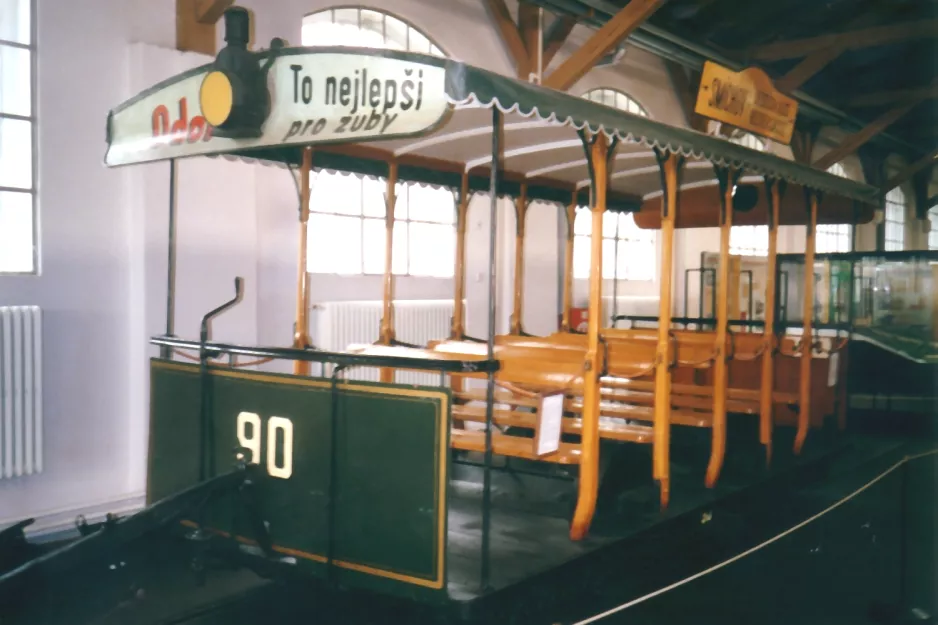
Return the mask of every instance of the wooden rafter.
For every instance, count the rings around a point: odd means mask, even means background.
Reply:
[[[176,48],[181,51],[190,51],[212,56],[216,55],[216,23],[228,8],[233,4],[235,0],[176,0]]]
[[[565,92],[595,66],[596,62],[606,55],[657,10],[667,0],[630,0],[628,4],[611,18],[555,70],[542,81],[544,85]]]
[[[908,181],[919,172],[927,168],[935,165],[938,160],[938,147],[906,167],[887,180],[886,184],[881,189],[882,193],[885,194]]]
[[[195,7],[196,11],[196,19],[201,24],[214,24],[221,18],[224,13],[234,2],[234,0],[198,0]]]
[[[527,2],[520,2],[518,14],[518,30],[524,44],[528,61],[526,66],[517,68],[519,78],[527,79],[529,74],[537,72],[539,56],[539,11],[538,7]]]
[[[504,0],[485,0],[485,4],[505,46],[508,50],[514,64],[516,71],[519,75],[526,74],[527,69],[531,64],[524,40],[518,27],[513,20]]]
[[[825,170],[832,165],[854,152],[877,134],[884,130],[919,104],[918,100],[895,108],[882,115],[859,131],[847,137],[837,146],[814,162],[814,167]]]
[[[844,32],[796,40],[778,42],[756,47],[749,51],[750,58],[761,61],[774,61],[807,56],[823,50],[834,48],[846,50],[853,50],[917,39],[938,36],[938,19],[933,19],[851,30]]]
[[[547,29],[544,36],[544,46],[542,66],[545,70],[549,65],[554,57],[564,44],[572,31],[577,22],[576,18],[571,16],[561,16],[554,19],[550,26]]]
[[[938,98],[938,85],[932,85],[926,87],[888,91],[877,92],[854,97],[844,102],[845,106],[856,107],[872,107],[917,100],[920,98]]]

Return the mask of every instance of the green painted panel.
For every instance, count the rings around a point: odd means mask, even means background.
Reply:
[[[274,543],[281,552],[296,558],[298,566],[319,577],[326,573],[325,558],[329,549],[329,489],[335,488],[334,559],[338,563],[337,576],[344,583],[417,598],[445,598],[446,499],[450,394],[445,389],[366,383],[341,383],[333,390],[330,380],[212,368],[205,380],[212,420],[215,473],[227,472],[234,463],[234,449],[240,445],[251,449],[251,461],[262,465],[257,496]],[[154,359],[151,370],[151,417],[148,501],[156,501],[197,482],[201,378],[198,366]],[[216,501],[207,512],[206,522],[211,528],[249,540],[253,538],[245,511],[235,495]],[[336,425],[334,465],[332,457],[333,421]]]

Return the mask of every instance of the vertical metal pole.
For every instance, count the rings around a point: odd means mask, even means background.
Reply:
[[[171,159],[169,163],[170,167],[169,204],[168,253],[166,315],[166,328],[165,335],[174,337],[175,288],[176,266],[176,224],[177,202],[177,178],[176,159]],[[160,358],[165,359],[171,358],[172,348],[165,346],[160,346]]]
[[[487,354],[489,360],[494,359],[494,340],[496,328],[496,263],[497,208],[498,198],[497,190],[501,151],[502,116],[496,105],[492,108],[492,156],[490,178],[490,220],[488,286],[488,321]],[[495,382],[494,372],[487,373],[485,446],[484,463],[482,524],[481,585],[483,592],[489,588],[490,570],[491,492],[492,429]]]

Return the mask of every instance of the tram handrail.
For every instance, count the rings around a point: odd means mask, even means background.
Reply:
[[[711,326],[716,325],[716,318],[710,317],[671,317],[672,324]],[[624,321],[636,323],[656,323],[660,320],[657,316],[643,315],[617,315],[611,320],[615,322]],[[826,322],[822,323],[816,321],[811,325],[817,330],[852,330],[853,325],[849,323]],[[752,319],[727,320],[729,326],[756,328],[763,328],[765,324],[764,320]],[[790,320],[778,321],[775,325],[778,330],[801,327],[802,322],[799,318]]]
[[[325,351],[321,350],[277,347],[256,347],[224,343],[191,341],[162,335],[150,338],[151,345],[182,349],[201,350],[226,354],[311,362],[337,364],[346,367],[362,366],[371,367],[385,367],[451,373],[483,373],[499,371],[499,360],[443,360],[402,356],[384,356]]]

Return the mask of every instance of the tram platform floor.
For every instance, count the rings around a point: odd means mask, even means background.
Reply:
[[[682,579],[766,540],[845,496],[901,457],[925,444],[908,440],[846,436],[831,444],[811,444],[798,459],[783,453],[780,439],[771,471],[755,470],[765,464],[760,455],[733,453],[717,488],[708,491],[702,484],[707,454],[688,454],[675,458],[671,509],[661,514],[657,506],[657,488],[650,484],[623,490],[618,502],[601,511],[590,537],[576,544],[567,538],[571,501],[560,498],[544,509],[520,500],[509,487],[496,487],[492,517],[490,590],[479,593],[480,491],[465,484],[455,484],[450,511],[448,572],[451,598],[470,608],[458,614],[476,623],[571,623]],[[897,482],[893,476],[835,515],[713,575],[694,582],[603,623],[652,622],[667,625],[712,622],[864,624],[869,602],[895,598],[898,560]],[[52,586],[31,589],[28,613],[3,625],[153,625],[172,622],[236,625],[259,622],[298,623],[441,623],[441,614],[405,602],[261,580],[249,571],[213,566],[204,586],[197,586],[183,549],[167,537],[148,537],[109,557],[119,567],[92,567]],[[930,502],[933,493],[919,495]]]

